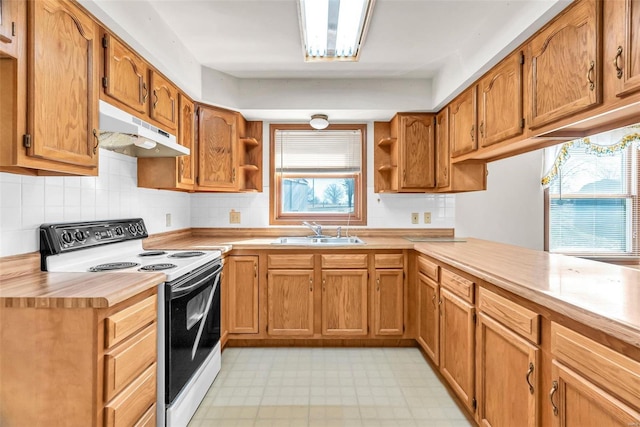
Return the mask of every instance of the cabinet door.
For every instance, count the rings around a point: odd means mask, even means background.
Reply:
[[[440,287],[440,369],[443,376],[465,405],[474,411],[475,407],[475,328],[474,315],[475,309],[473,305],[466,302],[449,291]]]
[[[97,138],[94,134],[98,128],[99,41],[96,24],[77,7],[66,1],[41,0],[29,3],[29,30],[31,38],[29,57],[29,117],[30,140],[27,144],[28,155],[36,157],[79,166],[98,167]]]
[[[151,69],[150,74],[150,90],[151,101],[149,113],[150,118],[165,126],[170,129],[176,131],[178,120],[178,90],[170,81]]]
[[[200,106],[198,114],[198,162],[197,185],[210,190],[232,191],[237,189],[236,178],[237,161],[236,156],[236,113],[219,110],[208,107]]]
[[[314,316],[313,293],[314,288],[313,277],[313,270],[268,270],[268,318],[267,331],[269,335],[302,336],[313,335],[313,322]]]
[[[19,31],[24,29],[19,28],[19,23],[17,17],[17,12],[18,0],[0,0],[0,52],[4,52],[13,55],[17,55],[16,38]]]
[[[364,335],[368,333],[367,311],[368,306],[367,302],[368,296],[367,288],[368,278],[368,270],[322,270],[322,335]]]
[[[228,295],[227,316],[229,333],[258,333],[258,256],[230,256],[228,259]]]
[[[439,363],[439,285],[422,273],[418,273],[419,297],[419,331],[418,342],[437,367]]]
[[[478,413],[481,426],[502,427],[518,426],[535,427],[539,425],[538,409],[540,392],[538,385],[539,354],[540,350],[535,346],[489,317],[481,313],[478,317],[478,359],[477,371],[478,393]]]
[[[400,150],[401,160],[399,171],[401,184],[400,191],[411,191],[422,190],[435,187],[435,148],[434,123],[433,116],[425,116],[401,115],[398,123],[399,129]]]
[[[476,100],[477,86],[468,89],[449,105],[449,112],[450,130],[449,134],[451,151],[451,157],[457,157],[474,151],[478,148],[476,121],[477,121]]]
[[[585,378],[554,360],[552,366],[553,387],[550,393],[551,407],[553,411],[553,426],[558,427],[570,426],[591,427],[627,427],[640,425],[640,413],[626,405]]]
[[[624,0],[624,23],[620,23],[620,30],[625,29],[623,34],[619,40],[619,44],[614,63],[616,69],[619,82],[617,96],[624,96],[636,92],[640,89],[640,1],[636,0]]]
[[[105,94],[140,113],[146,114],[148,93],[147,77],[148,71],[146,63],[125,45],[116,38],[108,34],[104,34],[102,43],[104,48],[105,74],[102,82]]]
[[[529,48],[529,78],[531,90],[530,128],[536,128],[587,109],[601,102],[600,51],[599,33],[601,22],[601,0],[581,0],[576,2],[560,17],[530,41]]]
[[[377,335],[402,335],[404,331],[404,285],[404,275],[403,270],[397,269],[391,269],[387,270],[376,270],[376,277],[374,303],[374,333]]]
[[[449,186],[450,180],[450,157],[449,134],[449,108],[445,107],[436,117],[436,132],[435,136],[436,140],[436,162],[435,166],[436,186],[437,188],[441,188]]]
[[[194,180],[194,162],[195,154],[194,150],[195,134],[195,107],[193,102],[184,95],[180,93],[179,98],[180,120],[179,124],[178,141],[180,144],[190,149],[192,154],[186,156],[182,156],[178,158],[179,165],[178,178],[179,187],[189,189],[193,188]]]
[[[486,147],[512,137],[522,134],[523,128],[523,100],[522,69],[524,61],[524,56],[521,52],[517,51],[496,67],[479,82],[479,92],[478,107],[479,123],[478,128],[481,147]]]

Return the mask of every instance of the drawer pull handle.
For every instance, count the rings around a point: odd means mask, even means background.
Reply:
[[[530,381],[530,377],[533,373],[534,371],[534,367],[533,363],[529,363],[529,368],[526,374],[526,381],[529,387],[530,394],[534,394],[534,387],[531,383]]]
[[[313,280],[311,277],[309,280],[310,292],[314,291],[313,290]]]
[[[553,408],[553,413],[556,417],[558,414],[558,408],[554,402],[553,398],[558,389],[558,382],[554,380],[552,383],[552,388],[549,394],[550,401]]]
[[[471,141],[474,142],[475,140],[475,125],[472,125],[470,132]]]
[[[589,88],[592,92],[594,90],[595,86],[594,81],[592,76],[594,71],[595,66],[595,62],[593,61],[591,61],[589,69],[587,73],[587,80],[589,84]]]
[[[142,85],[143,93],[142,100],[142,104],[146,104],[148,98],[149,92],[147,86],[145,82],[143,82]]]
[[[97,153],[97,149],[99,145],[99,141],[98,134],[96,129],[93,129],[93,133],[92,131],[95,141],[95,143],[93,149],[93,154],[95,154]]]
[[[623,69],[618,64],[623,52],[623,48],[619,45],[617,49],[616,55],[613,62],[617,72],[617,79],[621,79],[623,75]]]
[[[432,298],[432,303],[435,309],[436,306],[436,301],[435,303],[436,297],[435,293]]]
[[[485,135],[484,134],[484,121],[481,121],[479,128],[480,134],[482,138],[483,136],[483,139]]]
[[[380,279],[379,276],[376,280],[377,286],[377,290],[379,293],[380,289]]]

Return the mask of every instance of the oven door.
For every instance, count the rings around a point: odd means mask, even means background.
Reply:
[[[166,336],[165,359],[166,374],[165,379],[165,404],[171,404],[192,376],[212,351],[220,339],[220,280],[222,268],[222,264],[218,261],[204,267],[185,277],[165,284],[165,332]]]

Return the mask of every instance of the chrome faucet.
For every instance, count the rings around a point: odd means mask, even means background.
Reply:
[[[315,236],[322,236],[322,226],[318,224],[315,222],[312,224],[309,223],[305,221],[302,224],[310,229],[314,232]]]
[[[341,234],[341,228],[342,227],[338,226],[336,232],[336,236],[337,238],[341,238],[342,237]]]

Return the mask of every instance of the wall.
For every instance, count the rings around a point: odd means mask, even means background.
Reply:
[[[542,149],[488,164],[487,192],[461,193],[456,196],[455,215],[456,236],[473,237],[501,242],[539,250],[543,250],[544,234],[544,210],[543,191],[539,181],[542,168]]]
[[[37,177],[0,173],[0,256],[4,256],[39,251],[38,228],[42,223],[142,217],[150,234],[190,227],[190,206],[189,195],[184,193],[137,188],[137,162],[135,158],[100,149],[99,177]],[[172,214],[172,227],[166,227],[165,213]]]
[[[373,184],[373,123],[369,122],[367,128],[367,203],[368,227],[377,228],[453,228],[455,220],[455,195],[399,194],[375,194]],[[215,194],[200,193],[191,195],[191,227],[238,227],[238,224],[229,224],[229,213],[231,209],[241,212],[241,227],[269,227],[269,123],[265,123],[263,130],[263,180],[264,188],[262,193],[230,194],[219,193]],[[411,212],[420,212],[420,220],[424,211],[432,212],[432,223],[428,225],[421,224],[415,225],[411,224]]]

